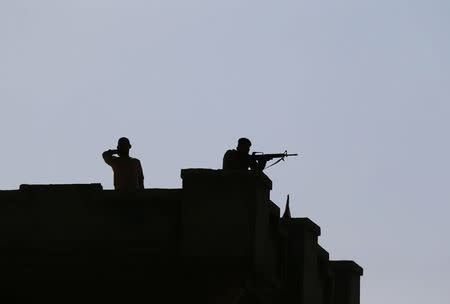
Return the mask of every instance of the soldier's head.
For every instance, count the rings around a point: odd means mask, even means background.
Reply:
[[[129,139],[125,137],[121,137],[118,141],[117,148],[119,157],[120,156],[127,156],[129,155],[129,151],[132,146],[131,145]]]
[[[250,150],[251,145],[251,141],[249,139],[245,138],[239,138],[238,143],[237,149],[236,150],[240,152],[248,154]]]

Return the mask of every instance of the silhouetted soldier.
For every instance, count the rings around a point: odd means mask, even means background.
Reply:
[[[223,170],[248,170],[248,168],[255,170],[264,170],[267,160],[261,159],[262,160],[257,160],[249,154],[251,143],[249,139],[245,138],[240,138],[238,141],[238,147],[234,150],[228,150],[225,154],[223,158]]]
[[[105,162],[112,167],[114,174],[114,186],[116,190],[137,190],[144,189],[144,180],[143,171],[139,160],[129,156],[129,152],[131,145],[128,139],[123,137],[118,140],[117,150],[106,150],[102,155]],[[120,157],[112,156],[116,153]]]

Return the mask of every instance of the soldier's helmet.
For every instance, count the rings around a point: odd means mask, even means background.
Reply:
[[[118,143],[117,147],[119,150],[124,149],[130,149],[131,147],[131,145],[129,139],[125,137],[121,137],[118,141]]]

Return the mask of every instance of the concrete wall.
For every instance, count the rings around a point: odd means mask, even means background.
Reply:
[[[114,191],[103,191],[100,185],[23,185],[18,191],[0,191],[0,300],[4,303],[12,302],[27,303],[36,302],[37,299],[51,303],[67,303],[84,301],[88,295],[99,301],[116,298],[121,298],[125,301],[136,299],[143,294],[149,295],[142,286],[151,283],[157,286],[172,280],[165,275],[172,273],[178,252],[181,190],[146,190],[140,193],[121,193]]]
[[[359,280],[363,270],[353,261],[329,261],[328,252],[317,244],[321,229],[307,218],[280,219],[280,209],[270,200],[271,180],[261,172],[238,172],[203,169],[186,169],[181,172],[183,189],[149,189],[139,192],[104,191],[100,184],[78,185],[22,185],[18,191],[0,191],[0,300],[25,303],[41,300],[50,303],[78,303],[87,299],[98,302],[119,301],[133,303],[155,301],[159,303],[195,302],[200,303],[241,303],[359,304]]]

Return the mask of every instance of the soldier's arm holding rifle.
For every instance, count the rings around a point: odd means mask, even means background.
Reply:
[[[255,153],[251,154],[253,155],[249,155],[249,166],[251,170],[253,170],[262,171],[265,167],[268,160],[268,159],[263,158],[259,157],[255,157]]]

